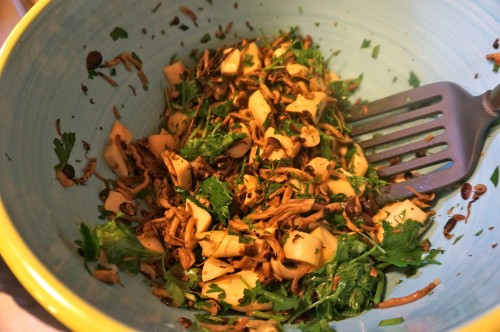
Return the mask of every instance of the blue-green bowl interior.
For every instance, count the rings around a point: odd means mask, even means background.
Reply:
[[[56,135],[56,120],[60,119],[61,131],[76,132],[77,142],[72,158],[78,170],[84,166],[84,153],[79,142],[83,140],[91,145],[90,155],[101,159],[109,130],[115,118],[112,110],[115,105],[122,115],[122,121],[138,137],[156,131],[164,105],[162,90],[166,85],[161,68],[174,56],[187,60],[192,50],[227,45],[241,37],[271,36],[298,25],[303,34],[310,34],[326,54],[336,50],[342,51],[330,61],[332,68],[344,78],[364,76],[359,95],[365,99],[374,99],[410,88],[409,75],[412,70],[424,84],[439,81],[454,81],[475,96],[499,84],[500,74],[493,72],[493,64],[485,59],[486,54],[496,52],[492,45],[500,30],[500,4],[495,1],[444,2],[440,1],[312,1],[180,1],[170,2],[158,0],[132,1],[87,0],[52,1],[27,28],[16,43],[0,76],[0,170],[0,194],[7,211],[16,228],[38,259],[68,288],[101,311],[135,329],[152,331],[175,328],[178,317],[191,315],[184,310],[167,307],[151,294],[142,277],[122,275],[124,287],[106,285],[92,278],[85,270],[74,241],[79,237],[78,224],[83,221],[98,224],[98,193],[104,186],[95,176],[86,185],[64,189],[55,179],[53,168],[57,161],[52,142]],[[414,276],[392,275],[389,279],[389,297],[402,296],[422,288],[436,278],[442,281],[431,295],[408,305],[383,310],[373,309],[359,316],[331,324],[339,331],[362,330],[447,330],[461,326],[500,305],[500,248],[494,248],[500,237],[498,190],[489,178],[500,163],[498,127],[494,126],[488,133],[479,165],[468,182],[487,185],[489,191],[472,206],[471,216],[467,224],[460,221],[454,231],[455,237],[464,236],[457,242],[443,238],[442,229],[449,216],[449,212],[466,214],[467,203],[460,197],[460,188],[453,188],[438,201],[434,225],[428,234],[433,247],[446,250],[438,259],[442,264],[425,267]],[[115,80],[121,85],[116,89],[100,78],[89,79],[85,65],[86,53],[98,49],[107,60],[122,52],[135,52],[142,60],[150,85],[146,92],[136,75],[119,68]],[[386,328],[377,327],[380,320],[400,316],[406,320],[402,325]],[[198,27],[178,9],[181,4],[192,9],[198,17]],[[116,26],[128,31],[128,38],[113,41],[109,34]],[[224,41],[213,37],[220,25],[223,30],[230,21],[234,24]],[[169,24],[176,15],[189,29],[185,31]],[[109,177],[113,176],[101,160],[98,164],[98,172]],[[373,45],[381,45],[377,60],[372,57]],[[213,38],[206,44],[199,42],[206,32]],[[364,39],[371,40],[372,48],[360,48]],[[82,84],[89,89],[86,95],[82,90]],[[129,86],[135,87],[136,97]]]

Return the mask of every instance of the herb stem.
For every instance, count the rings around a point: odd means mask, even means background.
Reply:
[[[346,286],[346,284],[341,281],[338,285],[336,291],[332,294],[324,297],[300,310],[297,311],[293,316],[289,318],[287,322],[291,323],[297,318],[301,315],[310,310],[323,303],[323,302],[330,301],[334,302],[338,300],[339,296],[341,295],[343,291]]]
[[[258,311],[252,311],[252,316],[255,317],[263,319],[272,320],[279,322],[284,322],[291,316],[289,315],[285,316],[272,314],[266,312]]]

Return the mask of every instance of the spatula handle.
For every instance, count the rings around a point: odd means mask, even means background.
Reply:
[[[484,106],[488,112],[492,112],[497,113],[497,116],[500,112],[500,84],[493,89],[486,93],[487,99],[487,101]]]

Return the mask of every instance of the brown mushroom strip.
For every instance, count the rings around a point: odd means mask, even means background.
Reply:
[[[297,226],[303,227],[311,223],[315,222],[324,218],[326,214],[328,214],[334,212],[338,212],[342,211],[342,204],[337,202],[333,203],[332,203],[325,206],[320,210],[304,218],[297,218],[295,221]]]
[[[402,305],[413,302],[429,294],[436,286],[440,284],[439,278],[435,280],[422,289],[418,290],[412,294],[402,297],[389,299],[379,303],[377,307],[382,309],[389,308]]]
[[[260,213],[256,213],[248,215],[247,218],[253,221],[257,220],[270,218],[274,216],[279,215],[287,211],[292,210],[296,213],[304,213],[310,211],[314,203],[314,199],[292,199],[285,204],[281,205],[277,208],[269,208],[264,212]]]

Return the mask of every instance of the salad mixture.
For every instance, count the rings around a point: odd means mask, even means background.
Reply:
[[[308,36],[302,37],[295,28],[272,39],[243,40],[230,47],[204,50],[195,66],[189,67],[175,60],[163,69],[169,85],[165,92],[166,106],[160,131],[138,140],[118,119],[112,127],[104,159],[117,176],[101,193],[103,215],[108,221],[95,227],[82,223],[80,246],[87,266],[98,280],[120,284],[119,271],[145,274],[152,293],[168,305],[199,309],[194,326],[208,330],[237,330],[266,327],[271,331],[280,329],[283,324],[295,324],[307,331],[327,331],[329,322],[355,316],[368,309],[390,307],[410,302],[428,294],[440,281],[434,280],[423,290],[409,290],[408,297],[385,299],[386,271],[404,269],[410,276],[418,268],[435,261],[436,250],[430,250],[430,243],[420,238],[432,212],[426,212],[433,195],[418,195],[410,200],[378,206],[375,199],[380,188],[405,176],[382,180],[378,178],[376,167],[368,163],[361,148],[349,137],[350,129],[344,118],[352,105],[349,98],[360,84],[362,78],[340,79],[329,67],[329,61]],[[233,310],[244,314],[231,316]],[[187,317],[182,323],[191,325]]]

